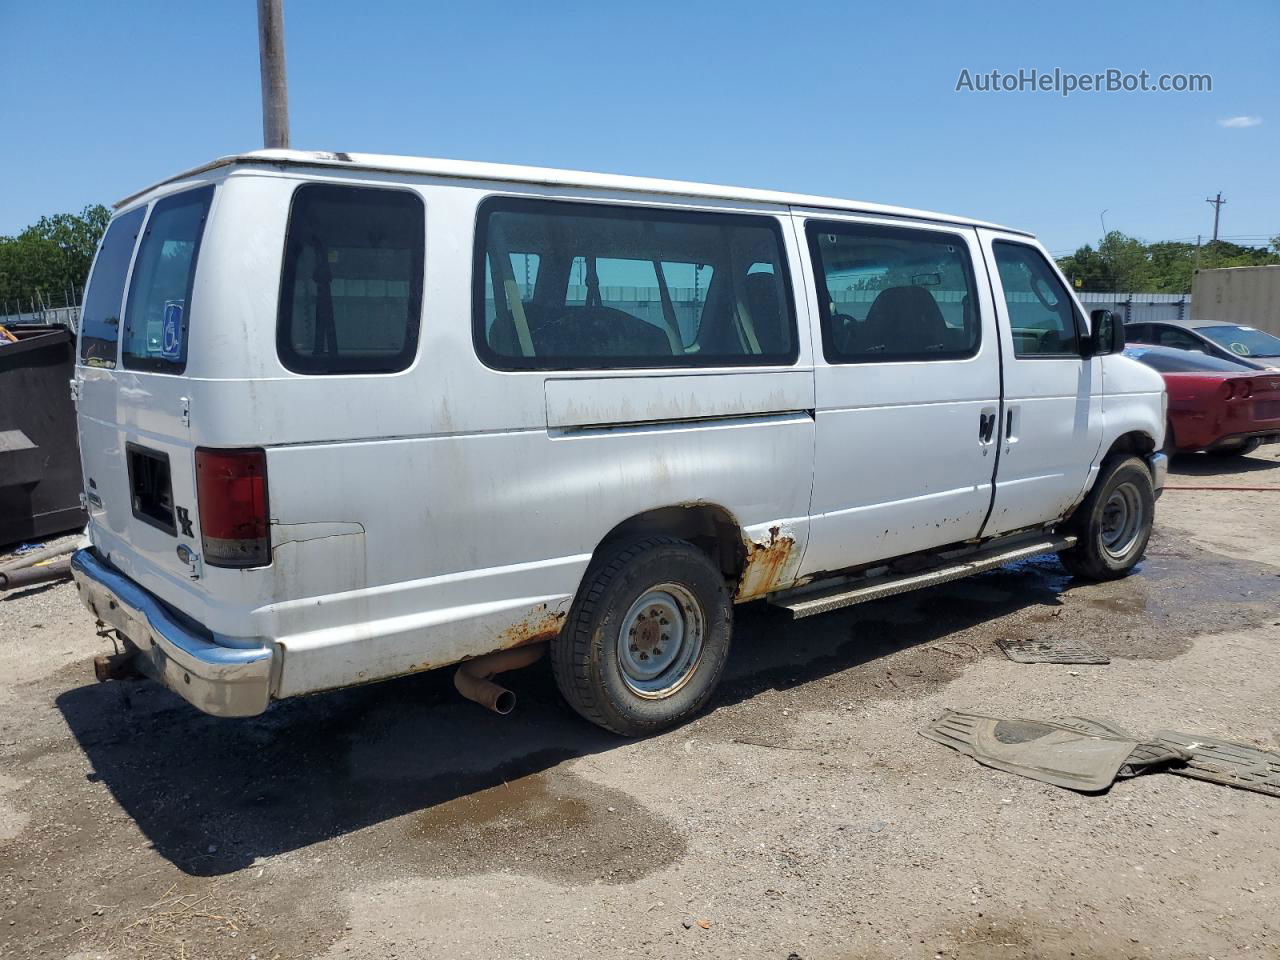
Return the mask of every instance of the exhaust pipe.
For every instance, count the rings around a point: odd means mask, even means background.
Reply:
[[[69,556],[42,566],[32,566],[0,573],[0,590],[11,590],[68,578],[71,576]]]
[[[516,696],[513,692],[493,682],[491,678],[498,674],[525,667],[540,659],[546,651],[546,643],[536,643],[494,652],[462,663],[454,674],[454,686],[461,695],[501,715],[507,715],[515,708]]]

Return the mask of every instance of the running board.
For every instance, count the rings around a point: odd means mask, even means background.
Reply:
[[[793,620],[914,590],[948,582],[995,568],[1014,561],[1046,553],[1055,553],[1069,548],[1077,542],[1077,537],[1068,535],[1050,535],[1028,542],[1024,540],[1017,546],[1002,545],[973,552],[927,571],[905,574],[886,574],[862,580],[852,587],[847,579],[825,589],[820,585],[770,598],[770,603],[788,611]]]

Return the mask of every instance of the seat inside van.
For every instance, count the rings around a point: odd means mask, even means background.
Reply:
[[[537,355],[630,356],[672,356],[672,350],[667,335],[656,326],[622,310],[600,305],[573,305],[553,306],[531,301],[523,304],[531,339]],[[500,315],[492,327],[491,338],[502,336],[510,338],[507,347],[516,348],[517,340],[512,317]]]

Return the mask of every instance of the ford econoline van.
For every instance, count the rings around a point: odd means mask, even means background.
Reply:
[[[736,603],[762,599],[800,617],[973,573],[1025,556],[1056,551],[1074,575],[1121,577],[1142,558],[1165,473],[1163,383],[1157,373],[1121,355],[1123,327],[1105,310],[1086,316],[1046,250],[1027,233],[959,217],[821,197],[484,163],[276,150],[226,157],[152,187],[119,203],[91,270],[74,377],[91,545],[72,561],[83,602],[122,642],[124,653],[99,664],[104,677],[137,668],[212,715],[253,716],[279,699],[460,663],[458,689],[500,711],[514,698],[490,678],[548,651],[561,692],[585,718],[623,735],[642,735],[680,722],[707,704],[727,661]]]

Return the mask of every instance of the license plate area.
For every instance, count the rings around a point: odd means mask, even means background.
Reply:
[[[1266,399],[1254,401],[1254,420],[1263,420],[1280,419],[1280,399]]]
[[[176,530],[169,459],[167,455],[129,442],[126,446],[129,477],[131,507],[134,518],[176,537]]]

